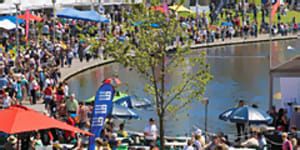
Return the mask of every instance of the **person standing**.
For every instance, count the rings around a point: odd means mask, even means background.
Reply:
[[[89,108],[82,103],[84,102],[79,102],[78,119],[79,117],[79,128],[83,128],[85,125],[85,124],[89,122],[88,114],[89,112]]]
[[[39,86],[37,82],[32,75],[30,78],[30,91],[32,98],[31,104],[32,102],[32,104],[36,104],[36,91],[39,90]]]
[[[75,132],[73,131],[65,131],[65,137],[67,140],[68,141],[72,141],[75,137]],[[72,118],[70,113],[67,113],[67,121],[66,122],[67,124],[72,126],[75,127],[75,122],[73,118]]]
[[[195,150],[193,146],[191,145],[193,145],[193,141],[192,140],[188,140],[187,144],[184,148],[183,150]]]
[[[76,114],[77,112],[78,107],[78,103],[76,99],[75,98],[75,94],[71,94],[71,95],[70,99],[66,101],[66,106],[68,113],[71,113]]]
[[[148,123],[144,129],[145,143],[146,146],[150,146],[154,147],[156,142],[157,136],[157,128],[154,122],[154,119],[152,118],[149,119],[149,125]]]
[[[53,95],[52,91],[53,93],[52,88],[51,86],[47,86],[47,88],[45,88],[44,93],[45,107],[48,111],[49,109],[49,105],[52,100],[52,93]]]
[[[287,137],[288,137],[288,134],[285,132],[283,132],[282,135],[283,145],[282,146],[282,150],[293,150],[293,147],[291,141],[289,141]]]
[[[80,62],[84,61],[83,60],[84,54],[84,48],[83,41],[80,41],[80,43],[78,49],[78,53]]]
[[[236,123],[237,132],[238,136],[238,139],[240,139],[241,134],[244,133],[245,133],[246,136],[245,129],[245,124],[243,123]],[[243,100],[240,100],[238,105],[235,107],[244,107],[245,105]]]

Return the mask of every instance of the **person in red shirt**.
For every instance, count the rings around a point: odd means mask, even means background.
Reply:
[[[53,97],[52,96],[52,91],[53,91],[51,87],[52,86],[47,86],[47,88],[45,88],[44,93],[45,107],[48,111],[49,109],[49,105],[51,102]]]
[[[74,139],[75,137],[75,132],[73,131],[65,131],[65,139],[66,137],[67,141],[70,141]],[[67,113],[67,122],[66,123],[70,125],[75,127],[75,123],[74,119],[70,116],[70,113]]]

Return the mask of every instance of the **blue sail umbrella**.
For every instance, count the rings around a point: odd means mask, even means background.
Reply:
[[[108,116],[111,117],[125,119],[139,119],[139,118],[138,114],[129,108],[124,106],[123,106],[113,103],[111,112],[110,112]]]
[[[114,102],[114,103],[130,108],[138,108],[136,109],[143,108],[145,109],[151,107],[152,105],[151,101],[145,98],[141,98],[136,96],[125,96],[127,97],[123,97],[115,101]]]
[[[268,123],[272,122],[273,118],[266,113],[262,111],[252,107],[246,106],[243,107],[241,107],[233,108],[229,109],[219,115],[219,119],[227,121],[228,120],[235,123],[249,123],[253,124]]]

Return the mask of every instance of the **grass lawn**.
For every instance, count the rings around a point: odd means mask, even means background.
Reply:
[[[281,15],[281,22],[286,23],[291,23],[293,17],[296,17],[296,23],[300,23],[300,12],[294,11],[288,11],[286,16]],[[195,17],[195,13],[187,13],[183,12],[185,13],[179,13],[179,16],[186,17],[192,16]],[[257,15],[257,20],[259,25],[261,24],[262,18],[261,11],[259,11]],[[250,22],[253,22],[254,20],[254,14],[252,13],[247,13],[246,16],[250,16]],[[278,23],[277,14],[278,13],[276,13],[273,20],[273,24],[277,24]],[[225,18],[221,18],[217,24],[218,25],[219,25],[223,22],[226,22],[226,18],[224,17]],[[265,16],[265,21],[269,23],[269,16],[267,16],[266,18]],[[240,20],[242,20],[242,16],[240,16]],[[209,18],[208,14],[207,12],[207,17]],[[261,0],[257,0],[255,1],[259,1]]]

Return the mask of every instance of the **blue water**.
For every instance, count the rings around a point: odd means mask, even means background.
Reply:
[[[229,122],[225,122],[218,119],[218,115],[227,109],[236,105],[239,99],[244,99],[247,105],[257,104],[262,111],[267,111],[268,105],[268,74],[270,66],[269,55],[270,45],[269,41],[264,43],[258,43],[241,45],[227,46],[195,50],[192,55],[196,56],[203,51],[207,52],[206,62],[210,64],[211,68],[211,74],[215,77],[206,87],[205,97],[209,97],[208,114],[208,132],[217,132],[222,131],[226,133],[235,134],[235,125]],[[128,70],[117,64],[111,64],[88,71],[71,78],[68,82],[70,86],[70,90],[76,94],[78,100],[84,100],[94,95],[104,79],[113,75],[113,73],[117,73],[120,79],[123,83],[120,88],[124,91],[130,94],[134,94],[147,97],[143,90],[145,82],[137,73]],[[191,131],[194,125],[204,129],[204,106],[201,102],[195,101],[185,112],[189,115],[183,118],[180,112],[177,117],[171,116],[167,116],[166,135],[184,135]],[[293,56],[300,53],[300,47],[299,40],[291,40],[287,41],[277,41],[272,43],[272,66],[277,65],[287,60]],[[135,110],[141,116],[142,120],[131,120],[127,121],[126,128],[130,130],[138,131],[142,132],[145,125],[150,117],[155,117],[155,111]],[[176,68],[167,78],[167,86],[171,86],[181,79],[175,73],[182,71],[192,71],[197,68],[186,67],[188,68]],[[274,92],[278,92],[280,87],[279,83],[279,79],[275,78],[274,87]],[[274,100],[275,105],[280,106],[280,100]],[[296,50],[287,50],[287,46],[292,46]]]

